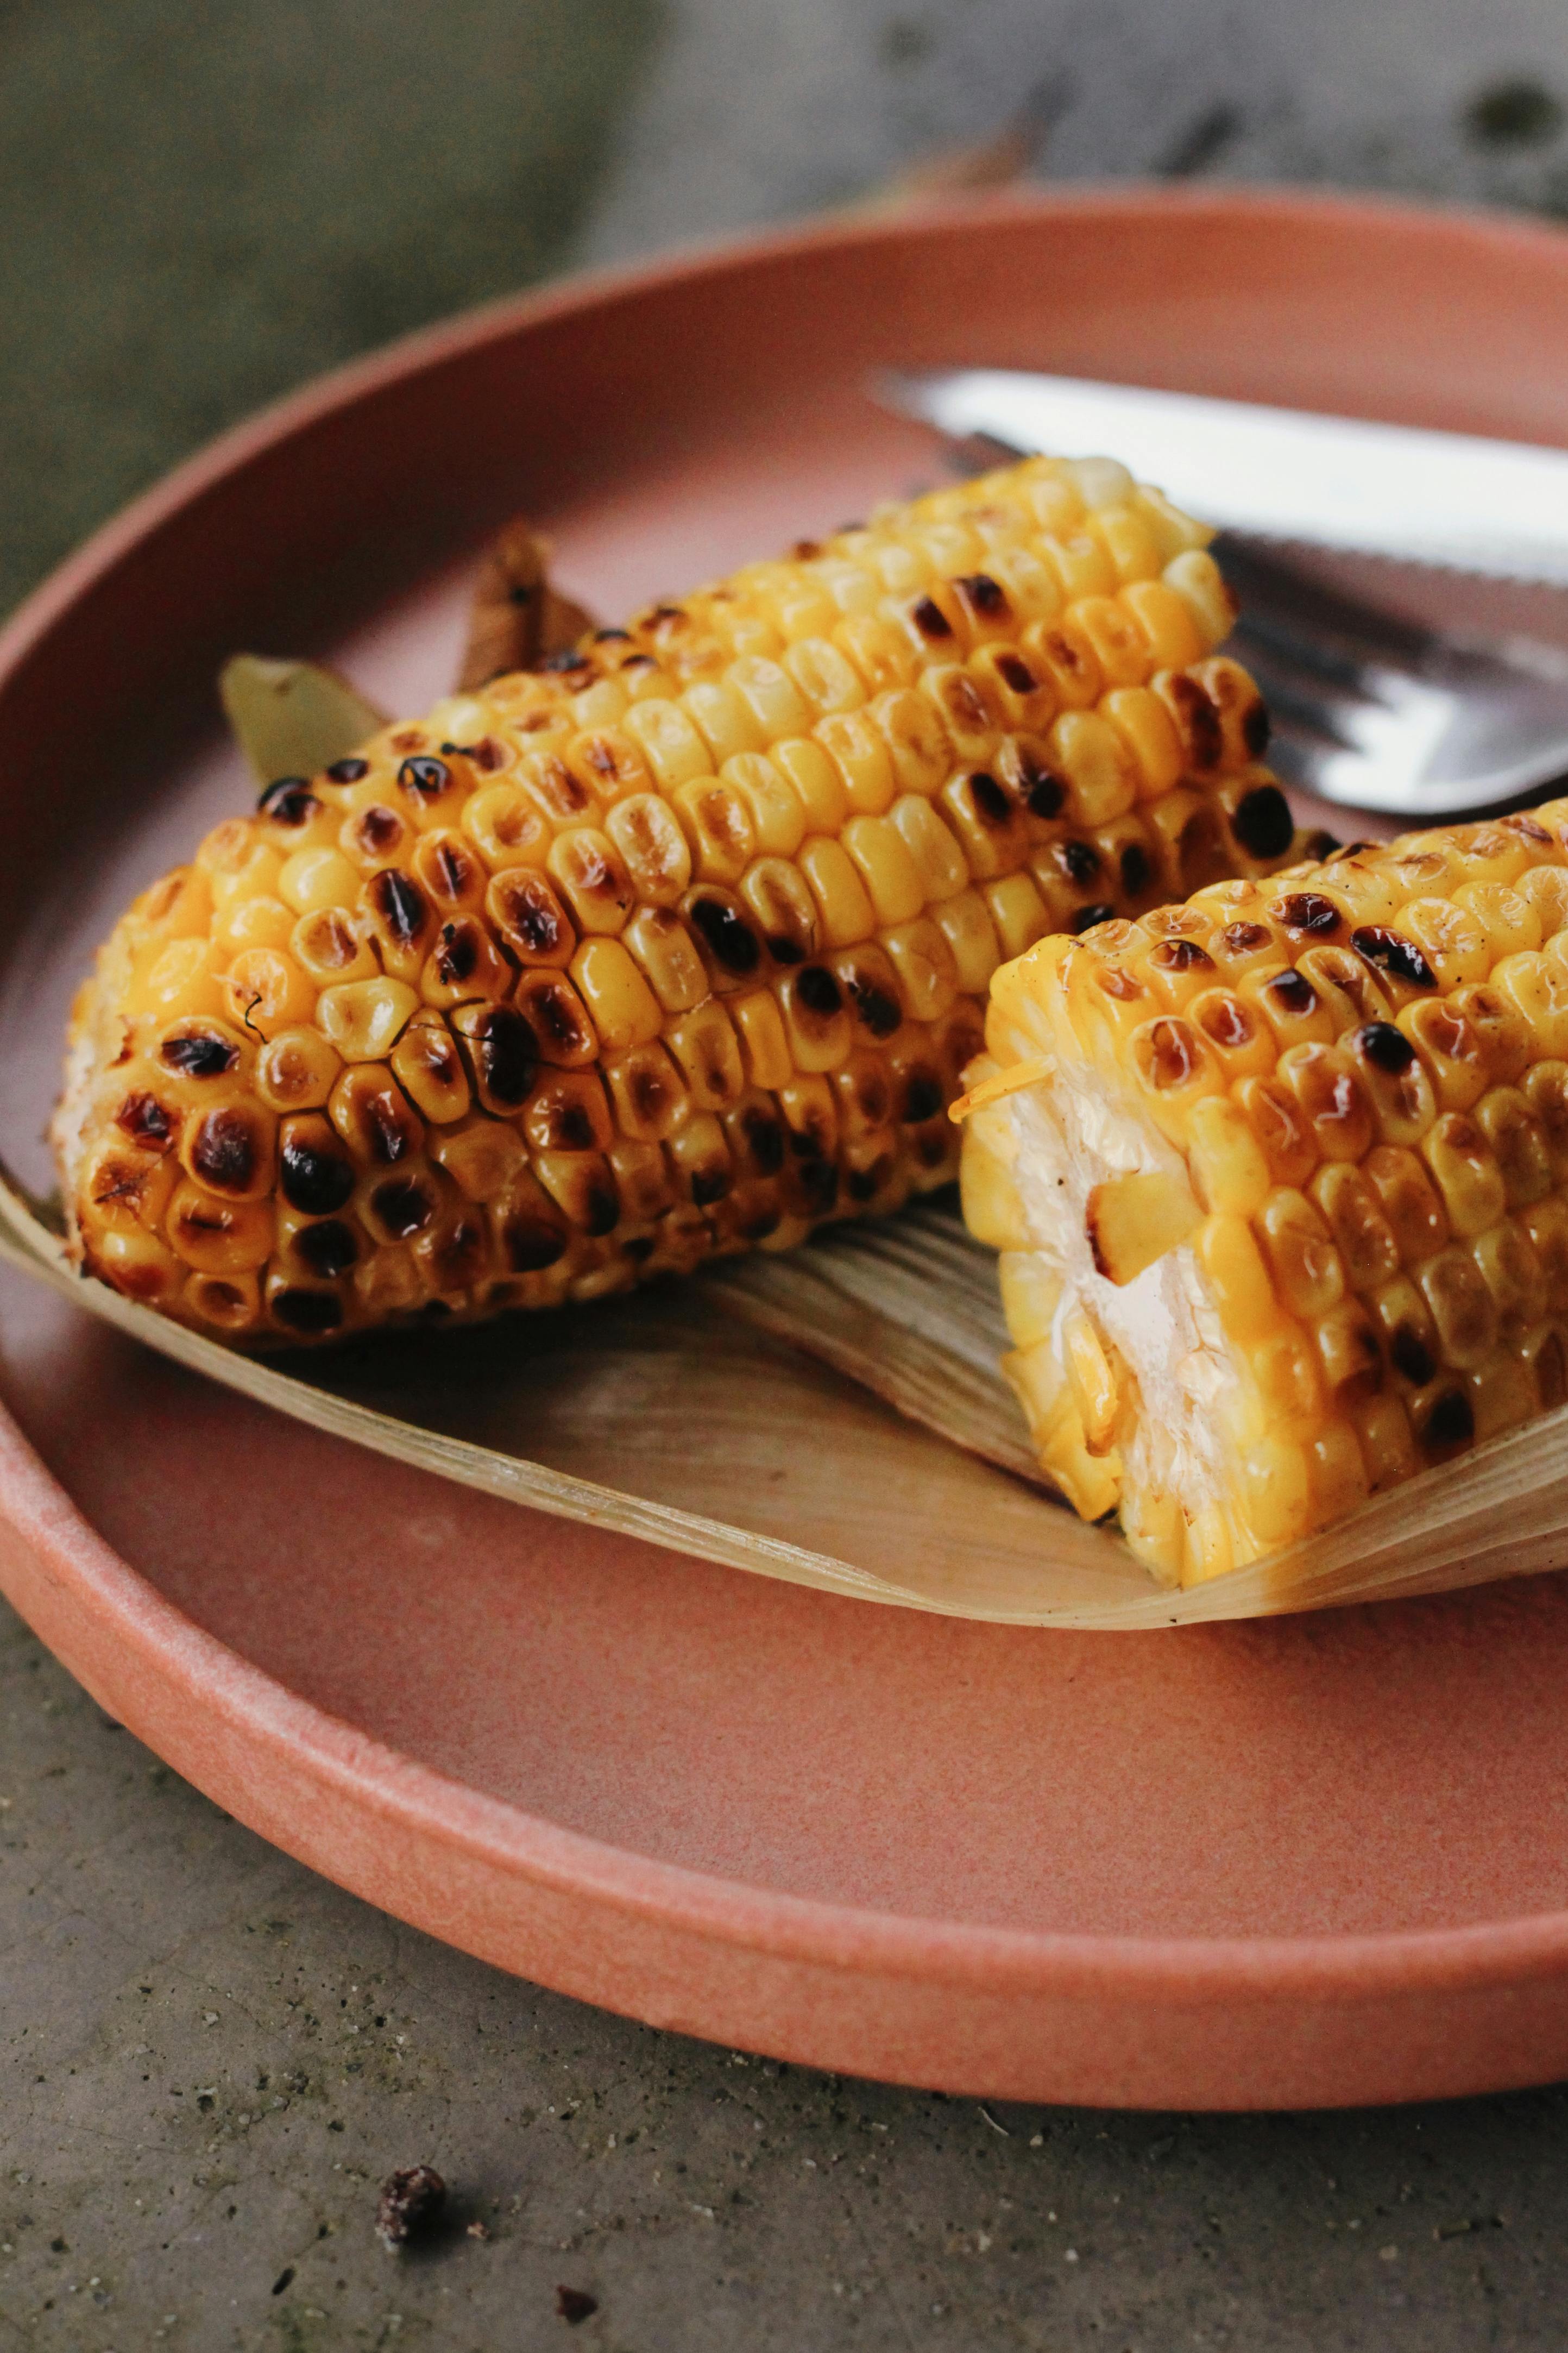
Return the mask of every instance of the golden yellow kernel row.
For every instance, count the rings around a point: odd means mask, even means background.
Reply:
[[[1267,727],[1252,681],[1215,651],[1232,616],[1200,531],[1113,465],[1038,462],[938,493],[588,638],[536,671],[503,676],[383,733],[315,778],[282,778],[130,910],[81,997],[57,1137],[78,1246],[88,1269],[140,1299],[240,1337],[322,1336],[419,1311],[460,1315],[590,1296],[731,1250],[793,1243],[826,1218],[888,1208],[952,1175],[957,1145],[942,1113],[981,1039],[981,1004],[994,970],[1052,931],[1080,931],[1219,877],[1272,869],[1294,848],[1289,810],[1261,759]]]

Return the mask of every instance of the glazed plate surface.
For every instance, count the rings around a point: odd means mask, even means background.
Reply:
[[[230,1811],[370,1901],[504,1967],[659,2023],[821,2065],[994,2096],[1151,2105],[1307,2105],[1433,2095],[1546,2080],[1568,2071],[1568,1587],[1559,1574],[1421,1602],[1163,1632],[1087,1634],[980,1624],[800,1589],[533,1512],[395,1465],[198,1380],[6,1270],[0,1289],[0,1585],[101,1703]],[[237,648],[330,658],[384,706],[416,712],[451,682],[474,547],[520,507],[554,538],[561,585],[605,617],[937,480],[931,445],[860,396],[876,364],[1009,364],[1556,442],[1568,438],[1568,239],[1542,228],[1289,196],[1129,192],[990,200],[919,219],[809,232],[550,293],[438,331],[334,379],[227,439],[114,524],[35,598],[0,640],[8,860],[0,879],[0,1150],[34,1182],[69,989],[118,909],[247,791],[216,723],[215,670]],[[754,1517],[788,1535],[795,1468],[830,1430],[947,1576],[963,1577],[969,1529],[921,1525],[922,1439],[846,1382],[716,1318],[708,1410],[750,1394],[792,1406],[754,1419],[743,1480]],[[591,1339],[651,1461],[676,1305],[654,1301],[602,1311]],[[387,1401],[403,1350],[483,1416],[489,1351],[530,1346],[522,1325],[393,1344],[374,1382]],[[1568,638],[1568,612],[1434,575],[1419,595],[1432,612]]]

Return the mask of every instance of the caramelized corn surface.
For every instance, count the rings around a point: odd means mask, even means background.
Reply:
[[[957,1140],[943,1113],[981,1039],[981,1002],[994,968],[1043,936],[1152,905],[1221,874],[1267,871],[1292,849],[1289,812],[1265,767],[1262,707],[1246,672],[1214,654],[1232,615],[1200,530],[1109,461],[1036,461],[927,498],[591,637],[535,671],[499,677],[378,736],[313,779],[283,778],[129,911],[79,997],[57,1140],[75,1240],[86,1269],[129,1294],[236,1339],[310,1340],[423,1313],[467,1314],[584,1298],[751,1244],[788,1245],[826,1218],[889,1208],[952,1174]]]
[[[1344,849],[1325,863],[1202,890],[1184,904],[1042,944],[996,975],[964,1150],[964,1198],[973,1230],[1000,1249],[1004,1304],[1016,1351],[1007,1363],[1044,1463],[1085,1517],[1117,1511],[1132,1546],[1164,1580],[1194,1583],[1337,1520],[1361,1502],[1568,1398],[1568,800],[1526,814]]]

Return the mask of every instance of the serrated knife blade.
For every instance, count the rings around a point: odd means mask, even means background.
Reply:
[[[984,437],[1023,453],[1115,457],[1183,508],[1219,528],[1568,588],[1568,450],[1055,375],[1005,370],[971,369],[886,373],[876,381],[882,404],[955,438]]]

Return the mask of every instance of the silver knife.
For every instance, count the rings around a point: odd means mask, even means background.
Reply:
[[[1568,587],[1568,450],[1041,374],[976,369],[886,374],[876,385],[883,405],[958,438],[979,437],[1015,451],[1118,458],[1139,478],[1162,488],[1178,506],[1224,529]]]

